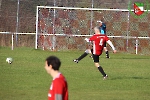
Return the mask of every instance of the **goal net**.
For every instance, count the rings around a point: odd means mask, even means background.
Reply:
[[[145,36],[147,37],[149,33],[148,34],[149,26],[148,17],[144,17],[144,20],[139,18],[140,19],[135,19],[130,13],[127,9],[106,9],[86,8],[81,8],[61,7],[53,7],[41,6],[37,6],[36,25],[36,43],[35,48],[40,48],[44,50],[74,50],[74,49],[79,50],[85,50],[88,46],[88,45],[84,40],[84,38],[93,35],[93,28],[98,25],[97,20],[101,20],[106,23],[107,27],[107,34],[113,42],[118,51],[128,51],[131,53],[135,53],[137,40],[139,40],[138,36]],[[139,27],[143,23],[146,27],[143,29]],[[147,42],[150,43],[149,39],[146,39]]]

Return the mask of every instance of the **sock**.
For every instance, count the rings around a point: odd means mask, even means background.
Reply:
[[[110,52],[106,51],[106,57],[109,58],[109,53]]]
[[[106,74],[101,66],[98,67],[99,70],[103,76],[103,77],[107,75]]]
[[[88,55],[89,54],[85,52],[85,53],[82,54],[77,60],[79,61]]]

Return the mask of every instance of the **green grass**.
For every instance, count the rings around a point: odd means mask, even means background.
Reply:
[[[94,65],[93,61],[88,56],[77,64],[72,62],[73,59],[76,58],[84,52],[82,51],[64,51],[54,52],[38,50],[35,50],[31,48],[16,48],[12,51],[7,47],[0,47],[0,100],[47,100],[47,93],[50,86],[52,80],[51,76],[47,74],[44,68],[45,58],[51,55],[55,55],[59,57],[62,62],[62,67],[61,65],[60,71],[64,74],[67,79],[69,87],[69,100],[150,100],[150,57],[142,55],[126,54],[119,53],[115,54],[110,53],[111,59],[106,59],[104,53],[100,58],[100,63],[101,65],[109,76],[108,80],[102,80],[102,76]],[[12,64],[7,64],[5,61],[7,57],[12,57],[14,61]]]

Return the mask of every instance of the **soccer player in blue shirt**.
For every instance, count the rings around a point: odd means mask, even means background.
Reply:
[[[106,24],[99,20],[97,21],[99,24],[99,29],[101,34],[105,34],[106,36]],[[109,55],[109,53],[106,47],[106,42],[104,45],[104,49],[106,53],[106,58],[110,58]]]

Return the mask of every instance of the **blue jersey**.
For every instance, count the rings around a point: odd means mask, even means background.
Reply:
[[[102,23],[102,24],[99,28],[101,34],[106,34],[106,24]]]

